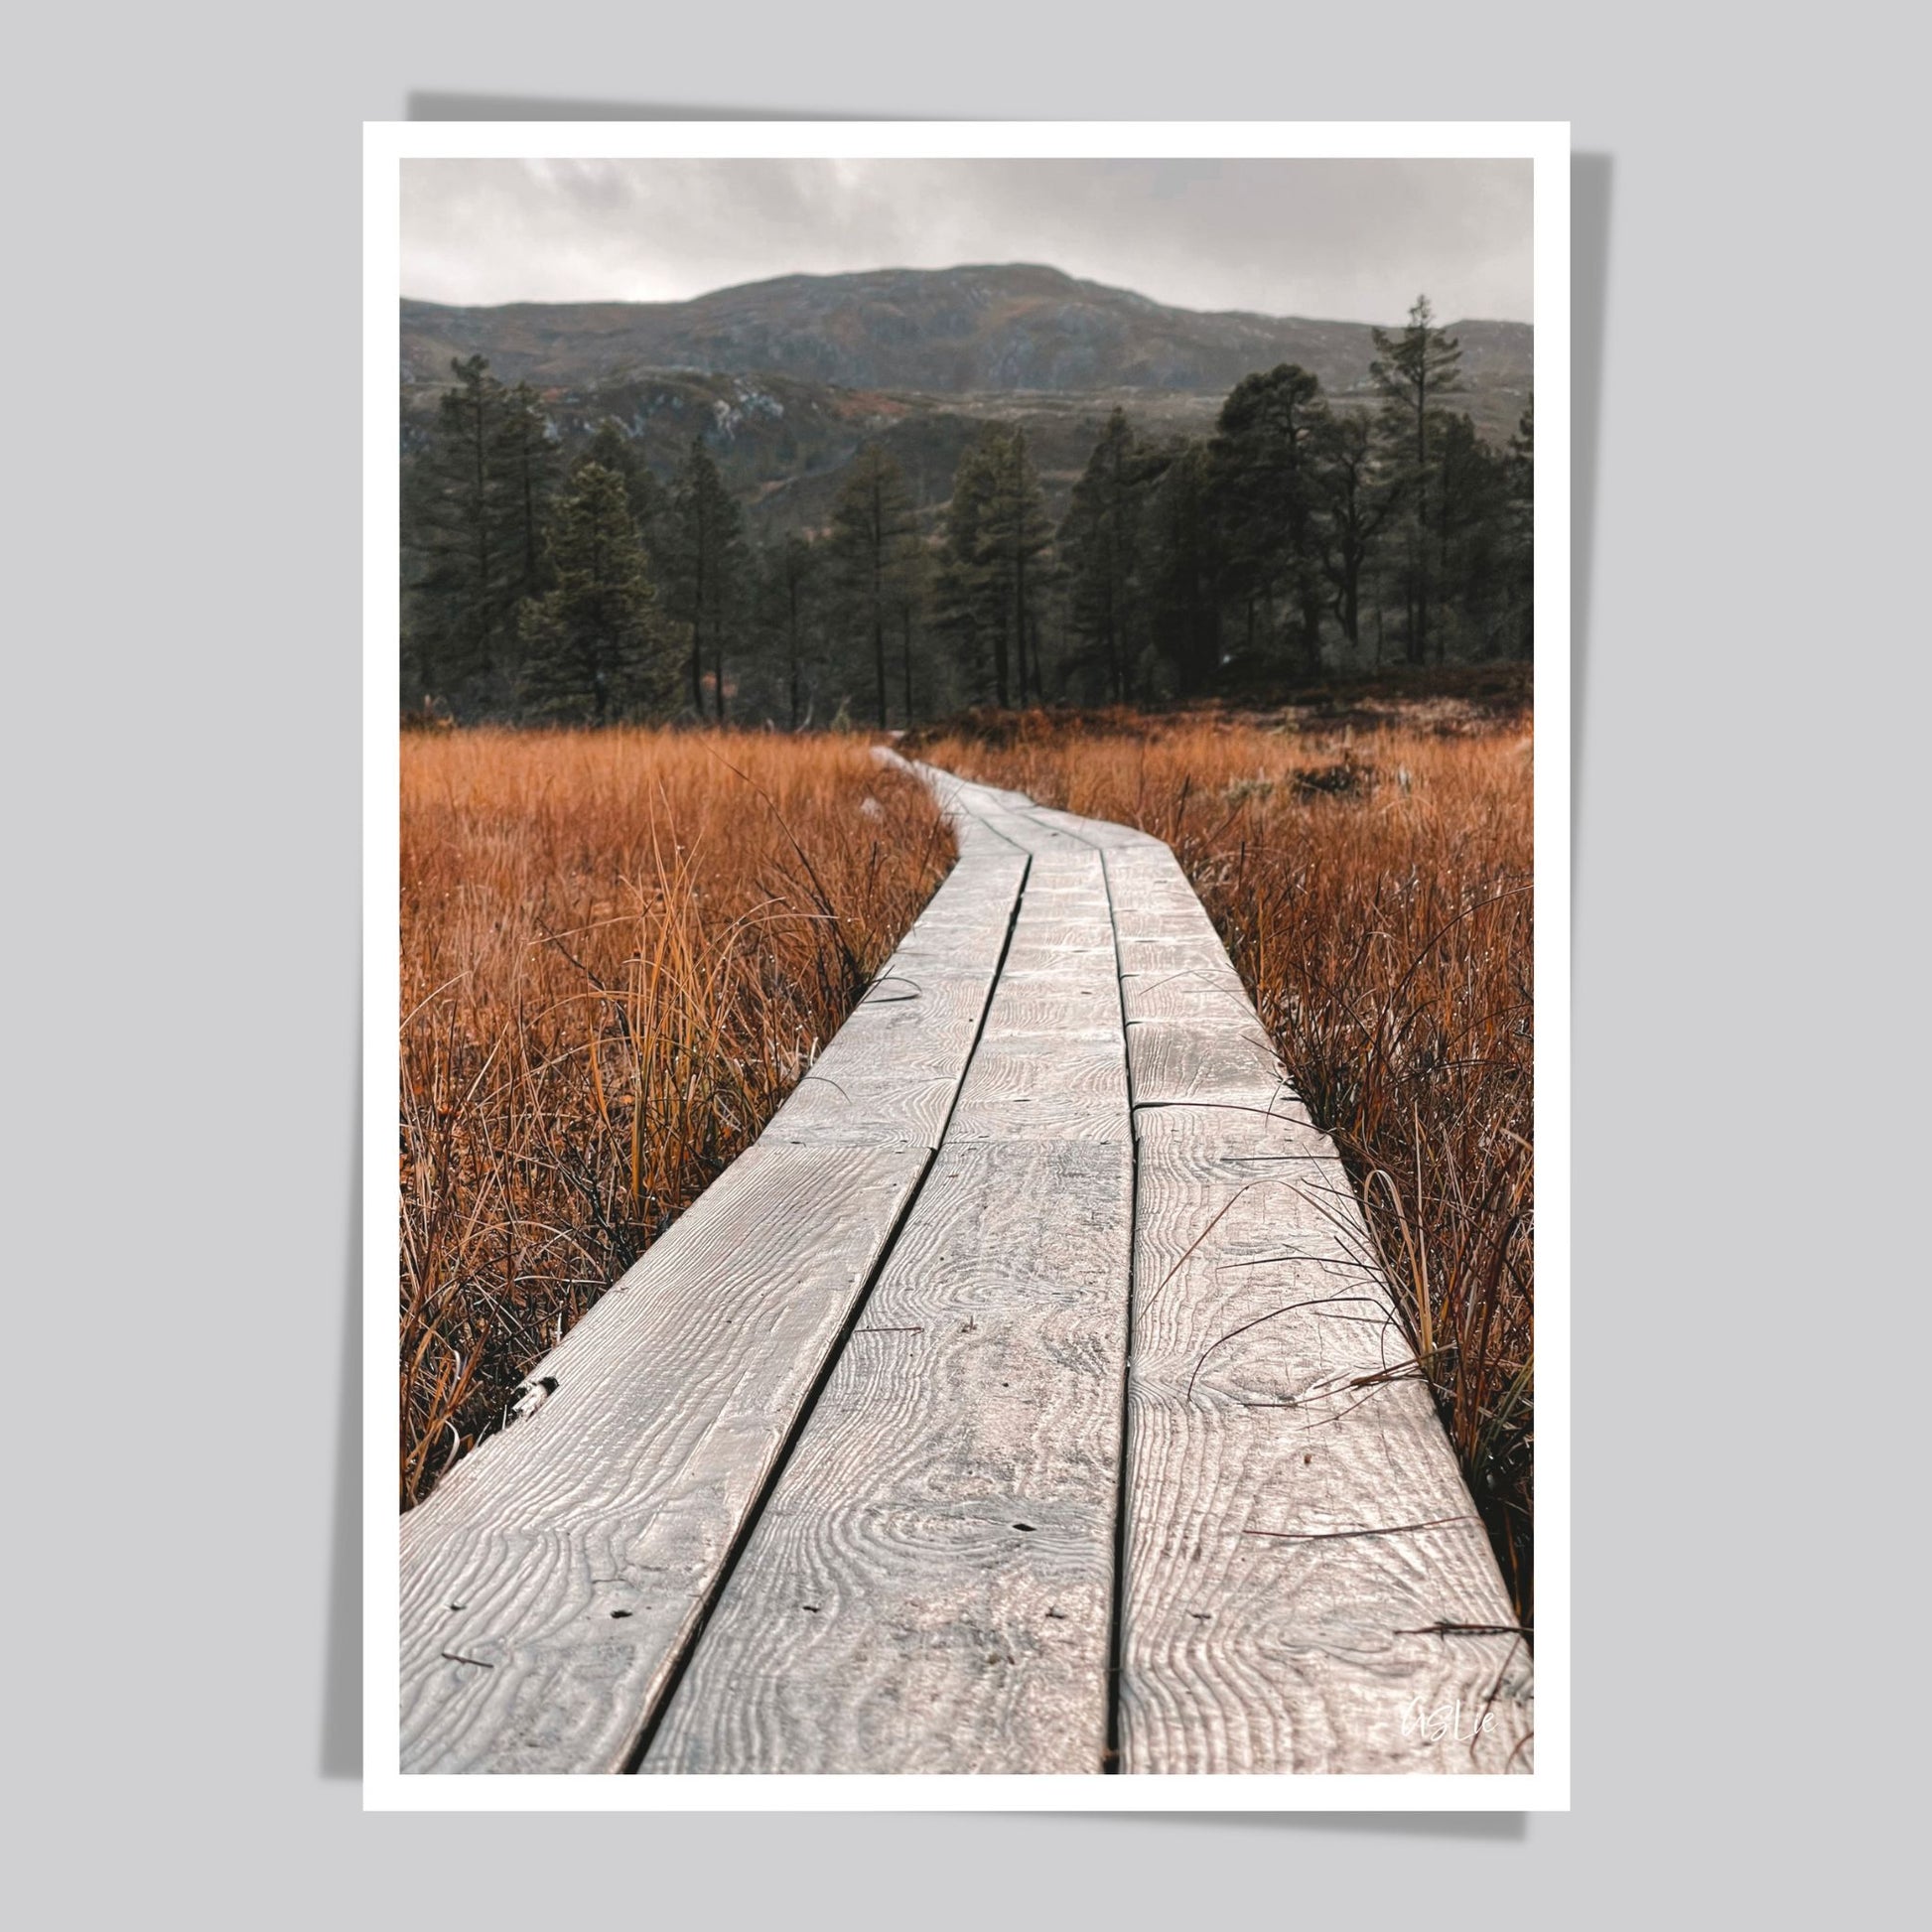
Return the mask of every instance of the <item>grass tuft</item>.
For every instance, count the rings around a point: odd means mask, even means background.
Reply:
[[[524,1374],[761,1128],[838,1027],[953,861],[953,844],[935,804],[917,782],[878,766],[863,741],[709,732],[528,733],[416,729],[402,736],[400,1503],[418,1502],[459,1455],[498,1426]]]

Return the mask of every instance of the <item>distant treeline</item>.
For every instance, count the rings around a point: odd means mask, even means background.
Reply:
[[[1148,702],[1279,689],[1332,671],[1528,656],[1531,651],[1532,411],[1499,452],[1454,407],[1460,350],[1420,299],[1403,330],[1375,333],[1374,408],[1328,403],[1315,376],[1293,364],[1245,377],[1228,396],[1210,437],[1151,442],[1115,409],[1055,528],[1022,428],[990,422],[966,450],[938,517],[921,517],[892,457],[870,443],[851,462],[827,528],[756,547],[701,436],[672,478],[657,476],[615,421],[566,449],[530,388],[499,384],[480,356],[456,362],[431,435],[403,462],[403,706],[478,719],[602,722],[684,716],[782,726],[917,723],[972,704]]]

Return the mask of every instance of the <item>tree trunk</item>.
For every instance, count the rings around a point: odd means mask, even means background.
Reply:
[[[487,521],[487,479],[485,453],[485,423],[483,391],[479,384],[475,414],[475,511],[478,564],[476,616],[476,643],[479,663],[487,664],[490,656],[489,578]]]
[[[888,701],[883,580],[886,535],[884,525],[883,479],[875,459],[872,478],[872,523],[870,532],[872,553],[872,616],[878,725],[882,732],[888,728]]]
[[[525,418],[521,443],[525,532],[525,592],[533,595],[537,581],[539,557],[539,536],[535,500],[533,467],[530,456],[528,422]]]
[[[1437,582],[1444,588],[1447,599],[1450,583],[1449,556],[1451,515],[1450,510],[1451,498],[1450,480],[1446,467],[1438,514],[1440,537],[1440,572]],[[1438,664],[1445,662],[1446,639],[1443,625],[1440,621],[1437,627],[1436,655]]]
[[[1428,594],[1428,540],[1427,377],[1426,368],[1427,341],[1425,336],[1417,379],[1417,500],[1415,529],[1416,605],[1411,650],[1412,662],[1426,663],[1429,622]]]
[[[1018,694],[1020,707],[1024,709],[1028,702],[1028,646],[1026,617],[1025,571],[1024,541],[1016,533],[1014,631],[1017,649]]]
[[[789,729],[795,733],[798,728],[799,706],[800,654],[798,582],[794,571],[788,575],[787,591],[788,601],[788,644],[789,650],[788,673]]]

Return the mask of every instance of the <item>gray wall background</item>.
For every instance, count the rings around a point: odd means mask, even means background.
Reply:
[[[531,1921],[965,1926],[992,1923],[1682,1924],[1851,1916],[1899,1849],[1890,1763],[1918,1747],[1920,1640],[1897,1571],[1913,1505],[1872,1478],[1904,1457],[1923,1372],[1901,1325],[1913,1280],[1907,1127],[1923,1058],[1918,914],[1923,616],[1912,597],[1917,219],[1905,203],[1908,63],[1880,8],[1848,3],[1818,26],[1745,6],[1416,4],[1309,11],[1201,0],[1180,10],[987,1],[963,12],[852,3],[676,11],[581,0],[272,9],[192,0],[171,9],[40,10],[12,30],[7,339],[7,1012],[12,1571],[4,1705],[27,1891],[48,1922],[91,1925],[191,1907],[212,1925]],[[355,1767],[355,1572],[352,1320],[358,946],[359,122],[407,115],[529,113],[534,98],[580,112],[1138,118],[1571,117],[1577,190],[1576,1809],[1570,1817],[363,1817]]]

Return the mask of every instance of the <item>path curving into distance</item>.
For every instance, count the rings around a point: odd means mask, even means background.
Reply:
[[[1531,1667],[1487,1540],[1396,1318],[1345,1171],[1288,1083],[1223,947],[1169,848],[1149,836],[921,767],[954,820],[960,860],[838,1035],[763,1132],[531,1374],[513,1426],[476,1449],[402,1523],[401,1765],[413,1772],[1434,1773],[1530,1769]]]

